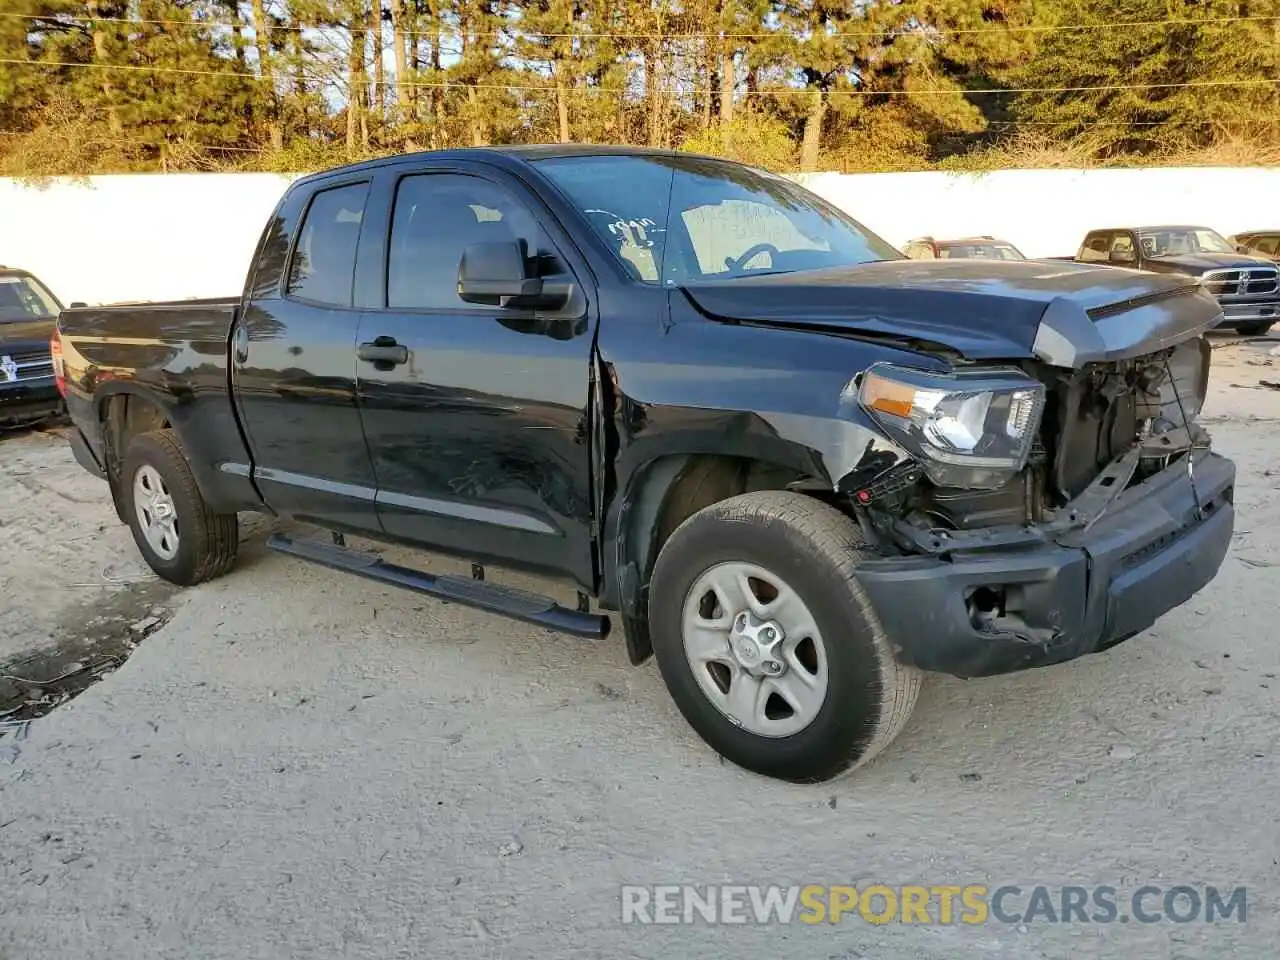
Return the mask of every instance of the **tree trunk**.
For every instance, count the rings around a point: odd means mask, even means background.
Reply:
[[[114,139],[122,138],[124,133],[123,125],[119,117],[115,100],[115,90],[111,70],[103,68],[100,72],[101,80],[100,87],[105,103],[109,131]],[[95,63],[105,64],[109,61],[108,40],[106,33],[99,27],[95,26],[92,36]],[[88,0],[86,10],[90,18],[97,18],[100,14],[98,0]]]
[[[802,172],[814,172],[818,166],[823,123],[827,108],[827,103],[824,90],[819,88],[812,91],[812,102],[804,124],[800,166]]]
[[[660,47],[651,46],[643,53],[645,74],[646,98],[648,110],[648,144],[652,147],[662,146],[663,117],[662,80],[661,72],[662,68]]]
[[[713,108],[713,103],[718,85],[718,81],[716,73],[716,60],[713,53],[713,41],[708,37],[703,40],[703,70],[705,78],[705,83],[702,106],[702,125],[704,130],[710,127]]]
[[[349,157],[355,156],[361,143],[367,146],[367,125],[364,115],[364,105],[366,94],[365,69],[365,31],[358,26],[358,20],[353,25],[348,61],[348,80],[347,131],[346,144]]]
[[[719,119],[723,123],[731,122],[734,118],[734,97],[736,86],[736,69],[733,51],[726,49],[722,55],[720,69]]]
[[[403,13],[402,0],[390,0],[390,9],[393,38],[394,63],[396,82],[397,121],[402,122],[409,112],[412,99],[412,88],[407,85],[409,79],[408,58],[404,33],[405,19]]]
[[[370,85],[370,107],[375,123],[381,126],[385,119],[385,88],[384,51],[382,24],[383,0],[372,0],[370,7],[369,34],[372,41],[372,55],[373,79]]]
[[[271,56],[270,43],[270,28],[265,12],[263,0],[252,0],[251,5],[252,20],[258,59],[258,68],[262,109],[261,120],[267,128],[270,143],[273,150],[279,151],[283,149],[284,139]]]
[[[437,83],[441,75],[441,49],[445,32],[440,9],[440,0],[429,0],[429,8],[432,21],[432,39],[430,61],[433,77]],[[440,87],[433,87],[430,92],[434,121],[431,138],[433,148],[438,149],[445,146],[448,132],[445,104],[445,90]]]
[[[469,86],[467,91],[469,106],[468,112],[471,137],[473,146],[478,147],[487,146],[484,127],[482,120],[475,86]]]
[[[553,71],[556,88],[556,98],[559,132],[559,142],[564,143],[571,142],[567,92],[563,76],[563,63],[556,59],[553,63]]]

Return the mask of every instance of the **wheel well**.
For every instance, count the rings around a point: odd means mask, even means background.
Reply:
[[[118,481],[125,450],[132,438],[140,434],[166,428],[171,425],[163,410],[151,400],[136,394],[118,393],[107,397],[102,404],[100,410],[106,449],[106,463],[109,476],[113,482]]]
[[[648,586],[657,557],[669,537],[688,517],[717,502],[749,492],[788,489],[806,491],[829,489],[829,485],[789,467],[766,461],[720,455],[664,457],[650,464],[632,497],[622,531],[618,567],[620,608],[630,661],[637,665],[652,655],[647,613]]]

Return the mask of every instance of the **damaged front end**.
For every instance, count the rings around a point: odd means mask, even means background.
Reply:
[[[885,555],[860,567],[859,579],[905,662],[971,677],[1058,662],[1113,645],[1143,629],[1211,581],[1224,557],[1231,538],[1234,464],[1211,451],[1209,434],[1196,422],[1206,396],[1211,349],[1200,333],[1214,321],[1202,308],[1195,323],[1195,303],[1161,308],[1180,328],[1146,326],[1145,339],[1062,350],[1066,340],[1058,337],[1047,359],[1021,360],[1008,367],[959,370],[956,377],[919,377],[873,368],[857,379],[846,396],[882,425],[900,456],[869,481],[865,473],[845,477],[840,491]],[[1126,312],[1106,307],[1089,333]],[[1136,329],[1107,324],[1129,339]]]

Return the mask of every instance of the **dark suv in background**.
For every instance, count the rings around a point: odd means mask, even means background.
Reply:
[[[63,304],[34,276],[27,271],[0,266],[0,425],[38,420],[62,410],[62,399],[56,387],[49,342]]]

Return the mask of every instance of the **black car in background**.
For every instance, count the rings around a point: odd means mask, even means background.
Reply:
[[[0,424],[13,424],[38,420],[61,411],[63,403],[56,386],[49,342],[63,304],[36,277],[27,271],[0,266]]]
[[[1234,328],[1249,336],[1265,334],[1280,317],[1280,282],[1276,265],[1261,255],[1242,253],[1228,240],[1208,227],[1193,225],[1107,228],[1089,231],[1074,258],[1078,262],[1109,265],[1152,272],[1182,275],[1197,278],[1222,306],[1224,316],[1218,328]]]

